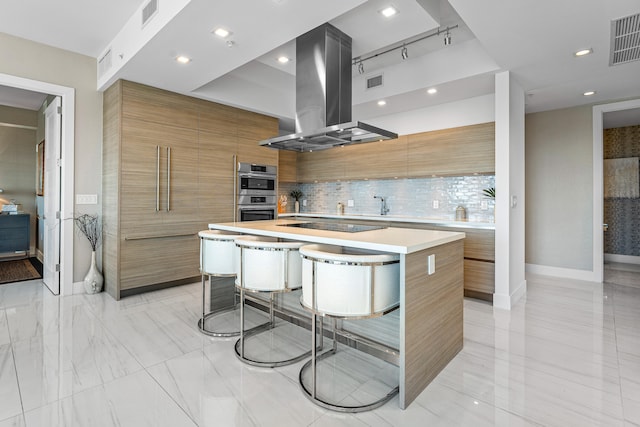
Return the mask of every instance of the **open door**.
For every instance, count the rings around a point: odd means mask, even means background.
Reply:
[[[45,137],[44,196],[44,248],[43,281],[53,294],[59,295],[60,291],[60,243],[61,221],[60,217],[61,205],[61,172],[60,162],[61,154],[61,97],[56,97],[45,110]]]

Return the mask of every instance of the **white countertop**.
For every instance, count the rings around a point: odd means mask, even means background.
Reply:
[[[276,219],[278,220],[260,221],[234,222],[209,224],[209,228],[221,230],[310,242],[344,246],[403,254],[408,254],[465,238],[465,233],[434,230],[411,229],[391,227],[375,230],[356,232],[342,232],[290,227],[283,226],[283,224],[306,222],[315,222],[289,219]]]
[[[444,219],[436,219],[420,217],[401,216],[389,215],[374,215],[346,214],[342,215],[321,213],[283,213],[278,215],[279,218],[286,218],[297,217],[302,218],[307,217],[312,218],[351,219],[396,222],[403,222],[429,224],[437,226],[442,226],[460,228],[486,229],[495,230],[495,223],[486,222],[459,221]]]

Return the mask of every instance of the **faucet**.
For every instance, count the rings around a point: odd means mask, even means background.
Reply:
[[[389,209],[387,207],[385,198],[381,196],[377,196],[375,195],[372,197],[380,199],[381,201],[380,215],[386,215],[389,211]]]

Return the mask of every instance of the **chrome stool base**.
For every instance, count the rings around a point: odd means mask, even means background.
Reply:
[[[311,350],[305,352],[289,359],[274,361],[257,360],[257,359],[248,357],[244,351],[244,345],[248,339],[262,332],[274,329],[278,326],[275,325],[274,302],[275,293],[271,293],[269,300],[269,320],[263,324],[247,330],[240,334],[240,339],[237,340],[234,347],[236,355],[240,361],[252,366],[270,368],[284,366],[296,363],[308,357],[312,354]],[[244,302],[246,297],[244,289],[240,288],[240,295],[241,331],[243,331],[244,325]]]
[[[197,325],[200,332],[208,336],[221,338],[236,337],[240,335],[239,329],[237,330],[225,332],[219,332],[206,329],[206,321],[215,317],[215,316],[230,312],[238,309],[237,295],[234,295],[234,300],[235,302],[233,306],[223,309],[213,311],[206,313],[204,312],[206,296],[206,288],[207,276],[211,289],[211,277],[216,277],[220,278],[227,277],[235,277],[235,274],[231,275],[212,275],[202,274],[202,304],[203,310],[202,317],[198,320]]]
[[[341,405],[337,402],[331,402],[324,400],[317,396],[316,383],[317,385],[317,362],[336,354],[337,350],[336,329],[336,318],[333,318],[333,345],[332,349],[318,355],[317,350],[322,349],[323,327],[323,317],[320,315],[320,347],[318,348],[316,343],[316,339],[315,327],[318,315],[312,314],[312,331],[313,335],[312,342],[312,348],[317,349],[311,351],[312,355],[311,359],[303,365],[299,373],[299,384],[305,396],[315,404],[323,408],[339,412],[350,413],[357,413],[372,410],[382,406],[399,393],[399,386],[395,387],[384,396],[374,402],[353,406],[349,406]],[[310,387],[305,384],[304,375],[311,368],[311,379],[312,383]]]
[[[234,307],[227,309],[208,313],[203,317],[198,320],[197,324],[200,332],[208,336],[224,338],[235,337],[240,335],[239,329],[238,331],[224,332],[218,332],[212,331],[205,329],[205,322],[209,319],[221,314],[227,313],[231,311],[235,311],[238,307]]]

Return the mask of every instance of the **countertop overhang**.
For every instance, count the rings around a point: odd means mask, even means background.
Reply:
[[[467,221],[459,221],[444,219],[438,219],[419,217],[388,215],[343,214],[309,213],[282,213],[277,215],[280,218],[290,218],[294,217],[303,218],[325,218],[329,219],[354,220],[382,221],[391,223],[398,222],[428,224],[447,227],[458,228],[486,229],[495,230],[495,223]]]
[[[408,254],[466,238],[463,232],[411,229],[391,227],[354,233],[289,227],[283,225],[310,221],[306,221],[290,219],[275,219],[277,220],[218,223],[209,224],[209,228],[227,231],[266,236],[317,243],[343,246],[403,254]]]

